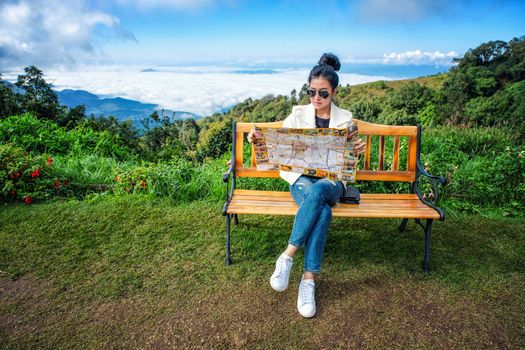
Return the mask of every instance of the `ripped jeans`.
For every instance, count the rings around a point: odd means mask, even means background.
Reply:
[[[320,273],[320,270],[328,229],[331,222],[332,214],[331,206],[335,204],[340,197],[343,187],[342,183],[338,181],[331,181],[327,179],[311,177],[302,175],[294,184],[290,186],[291,195],[299,207],[295,217],[293,229],[288,243],[297,247],[305,247],[304,272]]]

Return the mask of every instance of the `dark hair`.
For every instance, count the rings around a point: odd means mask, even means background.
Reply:
[[[319,60],[318,64],[312,68],[308,78],[308,83],[310,83],[312,79],[322,77],[328,80],[333,89],[337,88],[339,84],[339,78],[336,72],[340,69],[341,65],[337,56],[331,53],[324,53]]]

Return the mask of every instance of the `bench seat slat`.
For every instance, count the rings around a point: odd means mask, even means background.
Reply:
[[[388,203],[376,202],[369,202],[362,200],[359,206],[359,210],[368,209],[372,209],[389,210],[393,208],[405,209],[418,210],[426,210],[433,211],[434,209],[427,207],[423,207],[415,201],[405,202],[406,203],[398,202],[395,203],[390,201]],[[247,201],[238,199],[230,201],[230,206],[263,206],[269,203],[273,206],[286,207],[294,207],[297,205],[291,201],[275,201],[251,200]]]
[[[253,197],[260,198],[273,197],[290,199],[292,198],[290,192],[280,191],[273,191],[251,190],[235,189],[235,197]],[[392,200],[407,199],[420,200],[416,194],[410,194],[406,193],[400,194],[392,194],[370,193],[361,193],[361,199],[373,199]]]
[[[361,201],[359,205],[355,204],[344,204],[338,203],[332,207],[333,216],[340,217],[368,217],[372,218],[376,217],[391,218],[426,218],[439,219],[439,213],[425,204],[414,194],[361,194]],[[289,192],[246,190],[235,190],[234,195],[227,209],[227,214],[253,214],[286,215],[296,215],[297,207]]]

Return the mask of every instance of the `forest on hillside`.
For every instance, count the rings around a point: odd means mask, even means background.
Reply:
[[[155,113],[143,120],[144,130],[138,130],[130,120],[122,122],[112,116],[98,118],[86,115],[84,106],[69,108],[59,104],[57,96],[39,68],[31,66],[24,69],[14,85],[4,81],[0,73],[0,197],[5,204],[71,198],[91,198],[109,195],[142,194],[152,197],[168,197],[177,202],[198,199],[222,200],[224,189],[220,179],[231,148],[231,121],[257,122],[283,120],[295,105],[308,103],[305,84],[300,91],[291,91],[289,96],[268,95],[260,99],[247,99],[224,113],[217,113],[199,120],[179,120]],[[507,41],[490,41],[470,50],[445,74],[400,81],[381,81],[355,86],[341,86],[335,102],[341,107],[352,111],[355,118],[380,124],[410,125],[421,124],[423,129],[422,159],[433,174],[447,176],[449,183],[444,190],[444,207],[453,212],[481,212],[495,211],[502,215],[524,215],[525,201],[525,36]],[[261,180],[246,185],[286,189],[282,183]],[[383,191],[388,185],[377,183],[364,186],[365,191]],[[388,184],[390,190],[405,191],[406,187]]]

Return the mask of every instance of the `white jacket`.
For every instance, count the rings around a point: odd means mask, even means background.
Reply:
[[[288,128],[315,128],[315,107],[311,104],[306,105],[293,106],[291,114],[283,121],[283,127]],[[340,109],[333,103],[331,103],[331,107],[329,127],[332,128],[345,128],[351,126],[352,122],[352,113],[344,109]],[[297,179],[301,176],[301,174],[292,172],[280,171],[280,177],[287,181],[291,185],[293,185]]]

